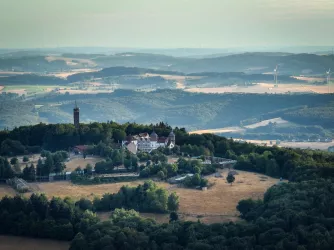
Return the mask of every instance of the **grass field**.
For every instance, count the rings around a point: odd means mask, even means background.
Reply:
[[[96,163],[103,160],[103,158],[99,157],[87,157],[86,159],[80,158],[74,158],[70,160],[71,161],[65,163],[66,167],[66,171],[73,171],[78,167],[85,168],[87,164],[91,164],[94,167]]]
[[[242,171],[238,171],[235,182],[232,186],[227,183],[225,179],[227,174],[227,170],[222,171],[223,178],[208,177],[209,182],[214,185],[205,191],[192,189],[180,188],[176,185],[172,185],[165,182],[157,182],[157,185],[167,189],[170,192],[176,192],[180,199],[180,204],[179,213],[181,219],[195,221],[199,219],[204,223],[225,222],[238,220],[238,213],[236,209],[238,202],[242,199],[252,198],[255,199],[262,198],[265,191],[271,186],[275,184],[278,180],[273,178],[264,176],[259,174]],[[92,199],[96,196],[100,196],[106,193],[113,193],[118,192],[123,185],[127,185],[133,187],[143,183],[142,179],[141,181],[127,182],[96,185],[75,185],[67,181],[56,182],[38,183],[30,184],[34,189],[46,194],[50,199],[54,196],[64,198],[68,196],[76,200],[82,197]],[[168,221],[168,215],[144,213],[143,216],[156,219],[160,222],[164,222]],[[8,195],[11,196],[15,195],[15,190],[3,184],[0,188],[0,196]],[[109,214],[102,215],[103,218],[109,218]],[[25,196],[29,197],[32,193],[26,193]]]
[[[236,207],[240,199],[252,198],[257,199],[262,198],[264,193],[268,188],[276,183],[277,179],[266,177],[262,175],[243,171],[237,171],[240,173],[236,177],[236,181],[232,186],[228,184],[224,178],[209,177],[209,182],[214,185],[206,191],[191,189],[180,188],[175,185],[171,185],[165,182],[157,182],[157,185],[167,189],[170,192],[176,192],[180,199],[180,207],[179,211],[181,218],[195,221],[199,218],[204,222],[211,223],[216,222],[236,220],[238,214]],[[57,182],[32,184],[34,189],[46,194],[49,198],[56,196],[64,198],[68,196],[74,199],[87,198],[92,199],[96,196],[100,196],[106,193],[113,193],[118,192],[123,185],[136,186],[143,183],[144,181],[127,182],[96,185],[75,185],[67,181]],[[158,216],[161,221],[168,219],[166,216],[151,215]],[[226,170],[221,173],[226,177]],[[25,196],[31,196],[28,192]]]
[[[20,250],[24,249],[31,250],[46,250],[44,249],[53,250],[65,250],[69,249],[69,247],[70,243],[68,242],[52,240],[42,239],[27,238],[23,237],[11,236],[6,236],[0,235],[0,249],[5,250]]]

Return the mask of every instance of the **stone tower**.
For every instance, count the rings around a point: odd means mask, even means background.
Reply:
[[[75,106],[73,110],[73,113],[74,125],[77,130],[79,128],[79,124],[80,120],[79,121],[80,115],[80,110],[77,105],[76,100],[75,102]]]
[[[175,145],[175,135],[173,131],[174,130],[172,130],[169,135],[168,137],[171,142]]]

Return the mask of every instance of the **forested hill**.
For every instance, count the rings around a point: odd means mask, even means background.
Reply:
[[[15,71],[38,72],[53,71],[57,71],[64,70],[72,68],[71,67],[67,65],[65,61],[59,60],[50,61],[46,60],[45,56],[22,56],[24,57],[6,58],[0,58],[0,70],[5,71],[11,71],[14,69]]]
[[[4,197],[0,202],[0,233],[22,236],[63,240],[72,240],[70,250],[113,249],[143,249],[154,250],[158,249],[195,250],[241,250],[245,249],[268,250],[331,250],[334,246],[334,181],[334,154],[318,151],[257,146],[249,143],[238,143],[226,138],[208,134],[200,135],[189,135],[184,129],[175,128],[176,140],[176,152],[192,153],[199,149],[204,149],[205,154],[209,154],[237,159],[236,169],[252,171],[289,179],[289,183],[280,183],[270,188],[265,194],[263,200],[241,200],[237,207],[244,221],[237,223],[216,223],[209,226],[199,222],[179,221],[171,201],[178,199],[172,194],[167,198],[167,191],[159,188],[150,181],[136,187],[122,187],[117,194],[106,194],[100,198],[95,198],[93,202],[83,198],[75,202],[69,198],[62,199],[54,197],[48,201],[47,196],[34,194],[28,199],[22,196]],[[42,148],[51,150],[64,149],[77,144],[97,144],[96,148],[105,155],[110,154],[115,141],[124,138],[125,134],[135,134],[139,132],[152,132],[153,128],[160,135],[167,135],[172,128],[166,124],[144,125],[132,123],[120,124],[111,122],[103,123],[82,124],[77,131],[72,124],[40,125],[22,127],[9,131],[0,131],[1,155],[8,156],[22,153],[37,152]],[[148,211],[153,208],[161,213],[161,203],[172,212],[169,223],[159,224],[153,220],[140,218],[139,214],[133,210],[115,209],[109,221],[101,222],[93,212],[123,207],[128,208],[134,207],[140,211]],[[4,175],[10,167],[8,160],[0,156],[0,174]],[[165,198],[158,199],[159,194]]]
[[[65,85],[69,82],[65,79],[53,76],[46,76],[34,74],[20,74],[22,75],[17,75],[5,77],[1,77],[0,82],[0,83],[8,86],[9,85]]]
[[[75,82],[82,81],[86,79],[96,78],[100,78],[114,76],[135,75],[141,75],[149,73],[150,74],[174,75],[184,75],[183,73],[171,71],[159,70],[150,69],[133,67],[126,67],[118,66],[120,67],[115,67],[105,68],[99,71],[95,72],[90,72],[74,74],[67,77],[68,81],[71,82]]]
[[[262,120],[280,117],[302,125],[312,125],[316,124],[331,129],[330,123],[334,120],[333,113],[330,112],[333,107],[333,95],[303,94],[299,95],[259,94],[213,94],[193,93],[177,90],[162,90],[146,93],[127,90],[118,90],[113,93],[107,94],[76,94],[75,98],[80,107],[81,121],[85,123],[94,121],[103,122],[110,120],[122,123],[133,121],[140,123],[156,123],[160,121],[167,121],[175,126],[185,127],[190,130],[217,128],[232,126],[239,126],[241,121]],[[66,94],[49,94],[31,101],[26,101],[3,94],[0,98],[0,111],[2,115],[0,121],[0,128],[20,126],[20,125],[35,124],[40,121],[48,123],[72,123],[72,115],[75,96]],[[327,114],[322,117],[318,114]],[[37,109],[34,104],[39,105]]]
[[[286,75],[297,74],[324,74],[328,68],[334,68],[334,57],[330,55],[300,54],[268,53],[247,53],[205,58],[201,59],[189,58],[171,57],[153,54],[131,53],[123,53],[115,55],[99,57],[92,59],[101,67],[113,67],[117,66],[134,67],[142,67],[162,70],[177,71],[188,73],[201,72],[252,72],[257,73],[272,72],[276,65],[279,65],[279,72]]]

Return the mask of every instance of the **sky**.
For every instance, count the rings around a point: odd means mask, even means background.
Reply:
[[[59,47],[122,47],[155,48],[227,48],[231,47],[266,46],[332,46],[334,42],[334,0],[0,0],[0,48],[36,48]]]

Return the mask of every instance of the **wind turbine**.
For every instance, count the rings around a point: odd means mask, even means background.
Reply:
[[[331,74],[330,69],[326,72],[327,76],[327,81],[328,89],[328,93],[330,93],[330,76]]]
[[[277,78],[278,74],[278,65],[276,65],[276,68],[274,70],[274,78],[276,87],[277,87],[277,83],[278,77]]]

